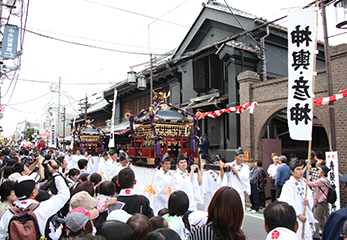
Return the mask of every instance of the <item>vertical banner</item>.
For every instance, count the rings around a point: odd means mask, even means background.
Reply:
[[[73,150],[74,138],[73,131],[71,134],[71,138],[70,149]],[[76,117],[75,115],[73,122],[72,129],[75,129],[75,123]]]
[[[331,184],[335,186],[336,188],[337,199],[334,205],[330,205],[330,212],[335,211],[340,209],[340,193],[339,188],[340,190],[339,179],[339,173],[338,160],[338,156],[337,152],[326,152],[326,165],[330,170],[327,177],[330,180]]]
[[[113,108],[112,110],[111,127],[109,141],[108,147],[110,148],[114,148],[115,147],[114,130],[114,124],[115,112],[116,108],[115,110],[117,95],[117,91],[115,87],[114,92]]]
[[[35,125],[34,130],[34,143],[36,147],[37,145],[37,128]]]
[[[51,125],[51,131],[50,142],[49,147],[53,147],[52,148],[56,147],[55,134],[56,136],[55,131],[56,133],[56,127],[54,122],[52,122]]]
[[[312,100],[314,91],[313,86],[314,63],[315,49],[315,29],[316,25],[315,12],[314,6],[309,8],[296,10],[290,10],[288,16],[288,89],[287,115],[290,137],[295,140],[303,140],[310,141],[311,137],[313,116],[312,105],[313,105]]]
[[[18,26],[14,25],[6,24],[4,28],[4,31],[2,44],[1,55],[3,58],[12,59],[16,58],[17,56],[17,52],[18,34],[19,30]]]

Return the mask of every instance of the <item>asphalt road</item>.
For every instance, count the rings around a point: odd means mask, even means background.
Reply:
[[[267,234],[266,234],[263,224],[264,226],[264,222],[263,215],[259,213],[255,214],[252,214],[246,211],[245,219],[243,229],[244,232],[247,237],[248,240],[265,240]]]

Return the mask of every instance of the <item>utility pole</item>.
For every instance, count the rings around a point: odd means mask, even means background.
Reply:
[[[88,100],[87,95],[86,93],[85,102],[85,123],[86,125],[87,118],[87,114]]]
[[[87,93],[86,96],[84,100],[84,101],[83,103],[83,99],[79,101],[81,102],[79,103],[81,110],[80,108],[81,114],[84,114],[84,119],[86,124],[87,118],[87,114],[88,100]]]
[[[58,134],[56,135],[60,136],[60,103],[61,87],[61,77],[59,77],[58,93],[58,113],[57,126],[57,130]]]
[[[320,4],[321,4],[322,18],[323,23],[324,45],[325,54],[326,72],[327,78],[328,92],[328,96],[332,96],[333,94],[333,90],[332,73],[331,66],[330,51],[328,38],[327,23],[325,5],[325,1],[321,1]],[[330,141],[331,145],[330,146],[332,151],[336,151],[336,140],[335,125],[334,104],[335,103],[329,103],[329,111],[330,133]]]
[[[62,111],[62,115],[61,120],[63,124],[63,144],[65,150],[65,126],[66,114],[65,110],[66,110],[65,106],[61,107],[63,108]]]

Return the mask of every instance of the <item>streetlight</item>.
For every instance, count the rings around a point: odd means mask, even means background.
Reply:
[[[340,29],[347,29],[347,0],[339,0],[335,3],[334,4],[336,13],[336,17],[337,23],[336,27]]]

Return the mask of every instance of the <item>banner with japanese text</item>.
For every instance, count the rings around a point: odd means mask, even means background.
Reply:
[[[290,137],[295,140],[311,140],[313,113],[312,109],[313,105],[312,100],[314,91],[312,82],[314,71],[315,41],[315,29],[316,25],[315,12],[315,7],[296,10],[290,10],[288,16],[288,91],[287,114]]]
[[[55,138],[56,132],[56,127],[54,121],[51,124],[51,134],[50,138],[49,147],[52,148],[56,147],[56,142]]]
[[[337,197],[337,199],[334,205],[330,205],[330,212],[335,211],[340,209],[340,190],[339,192],[340,187],[339,182],[340,184],[339,177],[340,179],[339,172],[338,155],[336,151],[334,152],[326,152],[326,165],[330,170],[327,177],[330,180],[331,184],[335,186]]]
[[[116,87],[114,90],[114,93],[113,106],[112,110],[111,127],[110,133],[109,142],[108,146],[110,149],[115,147],[115,141],[114,137],[115,139],[114,132],[114,122],[116,107],[117,91]]]

